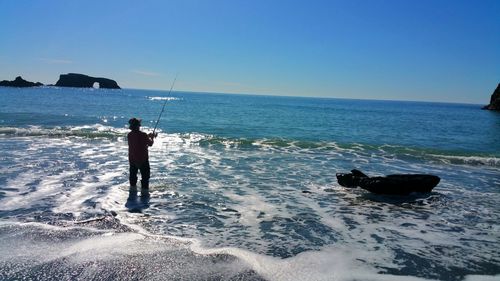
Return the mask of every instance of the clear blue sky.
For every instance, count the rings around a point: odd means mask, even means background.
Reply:
[[[500,0],[364,0],[326,1],[312,0],[254,0],[90,1],[43,0],[37,1],[3,1],[0,5],[0,80],[10,80],[19,74],[29,81],[38,81],[48,84],[56,82],[59,74],[73,72],[114,79],[124,88],[169,89],[175,73],[179,72],[176,90],[214,92],[375,99],[442,101],[486,104],[500,80]]]

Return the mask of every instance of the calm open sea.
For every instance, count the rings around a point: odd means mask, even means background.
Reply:
[[[47,87],[28,89],[0,88],[0,279],[165,280],[499,280],[500,274],[500,113],[482,110],[480,105],[236,95],[155,91],[58,88]],[[128,194],[127,121],[133,116],[143,118],[143,130],[150,132],[165,100],[167,105],[159,126],[160,134],[150,152],[152,172],[150,203],[139,212],[130,212],[125,206]],[[348,172],[355,167],[370,175],[401,173],[431,173],[441,177],[441,182],[431,193],[401,197],[373,195],[361,189],[345,189],[336,183],[335,172]]]

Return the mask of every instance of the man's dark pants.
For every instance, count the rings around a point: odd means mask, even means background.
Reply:
[[[141,188],[146,189],[150,188],[149,187],[150,169],[149,161],[140,164],[129,162],[130,164],[129,172],[130,172],[129,177],[130,185],[132,186],[136,186],[138,178],[137,174],[140,169],[141,177]]]

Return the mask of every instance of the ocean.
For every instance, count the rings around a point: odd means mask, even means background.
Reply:
[[[80,89],[47,87],[23,89],[0,88],[0,280],[500,280],[500,113],[482,110],[480,105],[440,103],[287,97],[137,90]],[[142,118],[143,131],[151,132],[164,102],[165,110],[158,126],[159,136],[150,150],[151,176],[151,199],[138,210],[127,208],[128,197],[127,122],[132,117]],[[400,173],[425,173],[438,175],[442,182],[430,193],[405,196],[388,196],[372,194],[362,189],[347,189],[337,183],[335,175],[355,168],[373,176]]]

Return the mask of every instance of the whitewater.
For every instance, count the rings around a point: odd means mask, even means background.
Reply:
[[[500,114],[479,109],[479,105],[302,98],[133,90],[106,90],[44,87],[36,89],[0,88],[0,251],[0,279],[5,280],[286,280],[498,280],[500,276],[500,175]],[[127,120],[133,116],[143,118],[143,131],[151,131],[163,102],[168,102],[159,127],[159,135],[150,151],[152,173],[150,203],[140,212],[131,212],[125,205],[128,197]],[[430,194],[411,194],[407,197],[375,195],[361,189],[345,189],[336,182],[335,172],[348,172],[353,167],[373,175],[401,173],[427,173],[441,176],[441,182]]]

